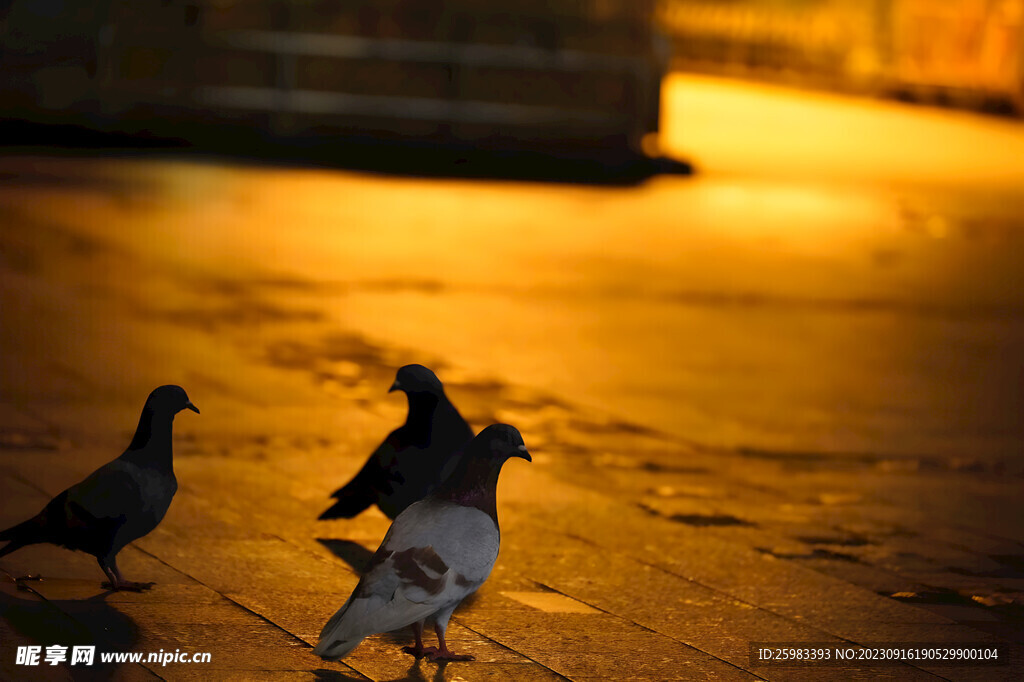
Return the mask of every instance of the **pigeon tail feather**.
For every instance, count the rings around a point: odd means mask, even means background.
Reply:
[[[39,533],[46,525],[45,510],[34,517],[15,525],[0,532],[0,541],[19,542],[24,545],[32,544],[42,540],[37,540]]]
[[[5,541],[8,543],[0,550],[0,557],[10,554],[25,546],[37,543],[43,541],[38,537],[38,533],[40,526],[39,517],[35,517],[0,532],[0,542]]]
[[[321,639],[314,649],[314,653],[325,660],[334,661],[340,660],[354,649],[357,645],[363,641],[363,637],[341,641],[335,640]]]
[[[335,503],[321,514],[318,518],[320,520],[326,520],[344,518],[348,519],[354,517],[370,506],[373,500],[366,501],[366,500],[354,498],[344,498]]]
[[[376,502],[375,491],[357,478],[331,495],[339,500],[320,515],[319,519],[352,518]]]
[[[2,548],[0,548],[0,558],[1,558],[18,550],[30,543],[21,542],[17,541],[11,541],[6,545]]]
[[[0,532],[0,541],[13,541],[20,533],[21,527],[26,522],[22,522]]]

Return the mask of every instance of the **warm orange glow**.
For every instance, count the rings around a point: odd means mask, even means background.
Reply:
[[[833,95],[795,91],[769,85],[738,87],[725,80],[676,74],[669,76],[664,87],[663,116],[669,121],[661,140],[668,153],[692,155],[705,169],[759,174],[768,177],[800,175],[826,179],[845,179],[870,182],[996,183],[1005,186],[1024,186],[1024,130],[1018,122],[870,100],[854,100]]]
[[[329,170],[260,168],[179,161],[33,160],[34,173],[92,176],[121,189],[98,193],[88,185],[28,185],[0,191],[21,220],[67,226],[121,254],[94,272],[73,260],[56,266],[70,286],[87,271],[91,286],[120,292],[130,272],[142,284],[117,303],[120,311],[139,309],[216,333],[216,342],[194,345],[217,366],[218,344],[238,344],[249,357],[264,357],[282,338],[291,343],[287,363],[318,368],[318,387],[370,386],[344,355],[319,358],[317,346],[336,329],[347,329],[388,347],[387,363],[459,358],[452,371],[470,377],[503,376],[683,434],[699,433],[715,443],[764,442],[785,446],[864,448],[895,424],[873,407],[878,376],[902,383],[892,398],[907,411],[929,404],[940,374],[907,370],[920,338],[938,333],[924,310],[996,310],[1017,306],[1019,289],[1004,286],[1015,270],[1005,244],[1018,217],[1000,188],[1024,186],[1024,137],[1019,126],[1001,121],[675,75],[666,85],[664,146],[672,153],[686,153],[705,171],[695,179],[664,177],[624,188],[385,177]],[[118,358],[132,348],[163,348],[174,358],[190,353],[160,330],[155,337],[119,336],[104,328],[103,335],[72,348],[54,336],[52,350],[70,354],[67,365],[93,366],[99,356],[120,373]],[[771,387],[772,400],[734,401],[749,381]],[[835,419],[848,409],[862,426],[837,437]],[[988,187],[965,204],[942,187]],[[99,349],[114,334],[116,354]],[[20,159],[7,159],[3,166],[19,173]]]

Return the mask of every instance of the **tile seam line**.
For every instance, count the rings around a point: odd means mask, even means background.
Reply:
[[[566,536],[604,550],[612,551],[642,565],[650,567],[661,572],[686,581],[713,592],[733,601],[746,605],[757,610],[762,611],[803,627],[810,627],[829,636],[837,638],[841,641],[859,645],[857,642],[814,625],[747,601],[713,586],[705,584],[697,580],[677,573],[664,567],[604,546],[585,538],[568,533],[559,533]],[[952,681],[933,672],[908,663],[908,667],[914,668],[933,676],[938,679]],[[669,635],[659,632],[659,634],[675,639]]]
[[[729,593],[724,590],[702,582],[694,578],[677,573],[658,564],[655,564],[617,549],[605,546],[595,541],[579,535],[562,531],[551,531],[600,549],[613,552],[620,556],[655,569],[713,591],[735,601],[745,604],[759,610],[765,611],[781,617],[787,617],[782,614],[753,603]],[[818,574],[825,578],[845,583],[874,596],[883,597],[878,593],[874,592],[870,589],[799,564],[795,564],[798,568]],[[725,540],[724,542],[741,547],[746,546]],[[947,619],[952,624],[962,624],[955,620]],[[887,570],[865,564],[868,566],[883,571]],[[668,520],[663,517],[657,516],[661,520]],[[899,577],[907,578],[909,577],[900,575]],[[751,547],[755,552],[756,548]],[[926,584],[918,580],[922,584]],[[907,606],[913,605],[903,604]]]
[[[803,626],[807,626],[810,624],[802,622],[780,613],[748,602],[726,592],[722,590],[703,583],[686,576],[681,575],[663,567],[632,556],[628,554],[624,554],[618,550],[611,550],[625,557],[641,564],[650,566],[662,572],[685,580],[699,586],[712,591],[734,601],[746,604],[757,609]],[[132,543],[131,547],[155,559],[180,574],[185,576],[212,591],[239,608],[248,612],[271,625],[306,646],[310,646],[307,642],[285,628],[259,613],[245,606],[237,601],[197,579],[188,573],[177,568],[165,561],[158,556]],[[10,475],[45,496],[51,496],[51,494],[30,480],[25,478],[15,471],[11,471]],[[680,641],[669,635],[657,631],[642,625],[623,616],[619,616],[599,608],[598,610],[612,615],[618,618],[632,622],[638,626],[674,640],[675,641]],[[597,547],[603,547],[595,542],[574,534],[555,531],[555,532]],[[811,625],[815,629],[841,640],[856,644],[854,641],[815,626]],[[916,668],[939,679],[946,679],[935,673],[913,665],[908,663],[908,666]],[[515,650],[474,630],[467,628],[475,632],[479,635],[505,648],[515,651]],[[524,657],[542,667],[549,670],[553,673],[565,677],[559,673],[524,655]],[[717,656],[701,650],[685,642],[680,643],[713,657],[717,659]],[[299,546],[273,534],[274,538],[297,547]],[[366,677],[363,673],[350,666],[342,664],[355,672]],[[731,666],[738,667],[731,663],[722,659],[718,659]],[[45,599],[41,594],[39,597]],[[519,651],[515,653],[522,655]],[[326,559],[318,557],[325,561]]]
[[[534,583],[546,589],[573,600],[578,601],[598,611],[632,624],[651,633],[677,642],[693,650],[701,653],[724,664],[751,675],[760,680],[769,680],[754,672],[731,662],[671,635],[659,631],[636,621],[631,618],[615,613],[583,599],[578,598],[540,581],[533,580]]]
[[[469,626],[459,618],[452,616],[451,620],[455,622],[460,626],[478,635],[502,648],[512,652],[548,671],[562,679],[571,680],[572,678],[561,673],[515,649]]]
[[[73,615],[60,608],[51,600],[46,597],[29,585],[22,585],[22,589],[34,595],[43,602],[45,602],[51,608],[88,630],[88,626]],[[153,675],[156,679],[163,680],[167,680],[140,662],[134,664]],[[17,580],[5,569],[0,568],[0,570],[17,585]]]
[[[47,491],[33,481],[24,477],[18,471],[12,470],[8,473],[13,479],[40,493],[43,497],[52,497]],[[51,605],[54,609],[82,625],[86,626],[74,616],[59,608],[50,600],[30,586],[26,586],[28,591],[34,594],[39,598]],[[135,664],[151,674],[158,679],[162,680],[166,679],[141,663]],[[5,569],[4,573],[13,578]]]
[[[153,553],[139,546],[135,543],[130,543],[129,547],[150,557],[174,571],[205,587],[240,609],[250,613],[278,629],[305,646],[310,646],[306,641],[270,619],[249,608],[184,571],[177,568]],[[571,679],[516,650],[462,623],[457,619],[453,619],[467,629],[505,649],[512,651],[542,668],[563,679]],[[12,476],[45,496],[51,495],[33,482],[12,471]],[[275,539],[284,543],[308,552],[306,548],[297,545],[274,534],[270,534]],[[373,678],[345,663],[341,663],[355,673],[369,679]],[[320,557],[316,557],[329,563],[327,559]],[[43,596],[36,593],[40,598],[46,600]]]
[[[950,589],[934,584],[928,580],[875,564],[869,563],[856,558],[856,564],[893,577],[914,582],[924,587],[939,591]],[[815,543],[809,543],[799,538],[789,537],[770,526],[760,526],[768,539],[774,542],[795,540],[812,547]],[[975,556],[991,558],[988,555],[954,543],[936,540],[936,544],[942,545]],[[815,572],[827,577],[842,580],[830,574],[797,562],[796,565]],[[855,586],[881,596],[893,597],[871,590],[869,588],[850,581],[843,581]],[[825,525],[825,527],[834,531],[845,532],[839,525]],[[659,513],[649,512],[661,520],[671,520]],[[972,627],[963,622],[954,620],[953,622],[967,627]],[[912,603],[900,602],[908,606],[917,606]],[[927,538],[923,533],[920,537]],[[791,559],[779,559],[789,561]]]
[[[510,651],[564,679],[571,679],[561,674],[547,666],[504,644],[468,626],[453,615],[452,619],[461,626],[498,646]],[[267,534],[281,542],[293,547],[301,550],[333,566],[336,564],[326,557],[320,556],[312,552],[307,548],[272,533]],[[357,578],[362,575],[353,569],[351,571]]]
[[[753,490],[776,499],[786,500],[786,496],[782,490],[767,484],[752,483],[741,476],[737,476],[728,472],[721,472],[720,476],[725,482],[733,484],[738,488]],[[949,523],[945,526],[952,530],[967,534],[972,534],[994,541],[1024,547],[1020,540],[991,533],[987,528],[975,527],[957,523]],[[936,543],[971,554],[981,556],[988,556],[983,552],[971,549],[953,541],[941,539],[933,532],[928,531],[918,534],[924,538],[934,540]],[[715,450],[714,454],[743,457],[742,453],[733,452],[722,450]],[[885,521],[883,517],[876,516],[871,520],[878,520]],[[656,514],[664,519],[664,515]]]
[[[239,608],[250,613],[285,633],[307,647],[310,646],[305,640],[263,615],[249,608],[192,576],[174,567],[148,551],[132,545],[133,548],[148,555],[177,572],[188,577],[219,595]],[[516,654],[563,679],[571,679],[560,673],[514,649],[505,645],[498,641],[461,623],[456,619],[452,619],[468,630],[495,644]],[[346,663],[341,663],[357,674],[361,675],[367,679],[374,679],[361,671]],[[274,537],[288,544],[284,539]]]
[[[248,607],[186,572],[179,569],[161,558],[157,555],[132,543],[129,547],[150,557],[174,571],[184,576],[210,590],[238,608],[253,615],[258,619],[269,624],[276,629],[284,633],[303,646],[312,649],[311,645],[303,639],[269,618]],[[367,679],[372,679],[347,664],[341,663],[353,672]]]
[[[954,522],[945,525],[949,528],[959,532],[976,535],[991,540],[1024,547],[1020,540],[991,533],[986,527],[975,527]],[[778,488],[768,484],[751,483],[745,478],[724,471],[721,475],[724,479],[741,487],[752,489],[779,499],[786,499],[784,492]],[[747,456],[743,452],[726,448],[710,447],[707,453],[728,456],[743,457]],[[949,547],[957,548],[962,547],[957,543],[940,539],[932,533],[921,533],[922,537],[930,538]],[[964,550],[970,553],[985,556],[982,552],[968,549]],[[928,455],[918,455],[917,457],[924,457]]]

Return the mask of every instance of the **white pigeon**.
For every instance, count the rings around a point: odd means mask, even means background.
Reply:
[[[167,385],[154,389],[148,397],[132,441],[123,453],[53,499],[33,518],[0,532],[0,541],[9,541],[0,551],[0,557],[32,544],[48,543],[93,554],[110,582],[103,585],[113,590],[144,590],[153,584],[125,581],[118,568],[115,555],[127,544],[149,533],[160,523],[169,507],[177,488],[172,461],[172,425],[175,414],[185,408],[199,413],[181,386]]]
[[[500,537],[496,507],[496,484],[503,463],[513,456],[532,461],[519,432],[512,426],[497,423],[486,428],[467,445],[452,474],[432,494],[408,507],[397,516],[351,596],[324,627],[314,653],[327,660],[337,660],[350,653],[366,636],[412,626],[416,645],[402,649],[418,658],[426,656],[431,660],[472,660],[471,656],[452,653],[445,644],[445,634],[450,617],[462,600],[479,588],[488,577],[498,556]],[[423,647],[422,638],[423,625],[434,625],[439,647]]]

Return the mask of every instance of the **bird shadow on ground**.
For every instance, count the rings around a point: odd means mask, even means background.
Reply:
[[[366,677],[360,676],[347,675],[338,671],[320,668],[312,671],[315,680],[326,682],[331,682],[345,680],[364,680]]]
[[[374,552],[353,541],[339,539],[319,538],[316,540],[338,557],[348,564],[357,574],[362,575],[365,571]]]
[[[10,628],[33,644],[43,647],[42,657],[46,647],[56,645],[68,647],[65,666],[69,664],[73,646],[95,646],[97,651],[129,651],[134,649],[139,640],[139,629],[134,620],[106,602],[107,592],[82,600],[41,600],[37,598],[22,598],[0,590],[0,617]],[[113,666],[100,666],[98,653],[94,665],[75,671],[74,679],[111,679],[119,670]]]
[[[446,681],[445,672],[448,662],[442,662],[437,665],[436,670],[431,676],[429,668],[425,668],[425,664],[423,660],[419,659],[414,661],[404,677],[385,681],[388,682],[442,682]]]

